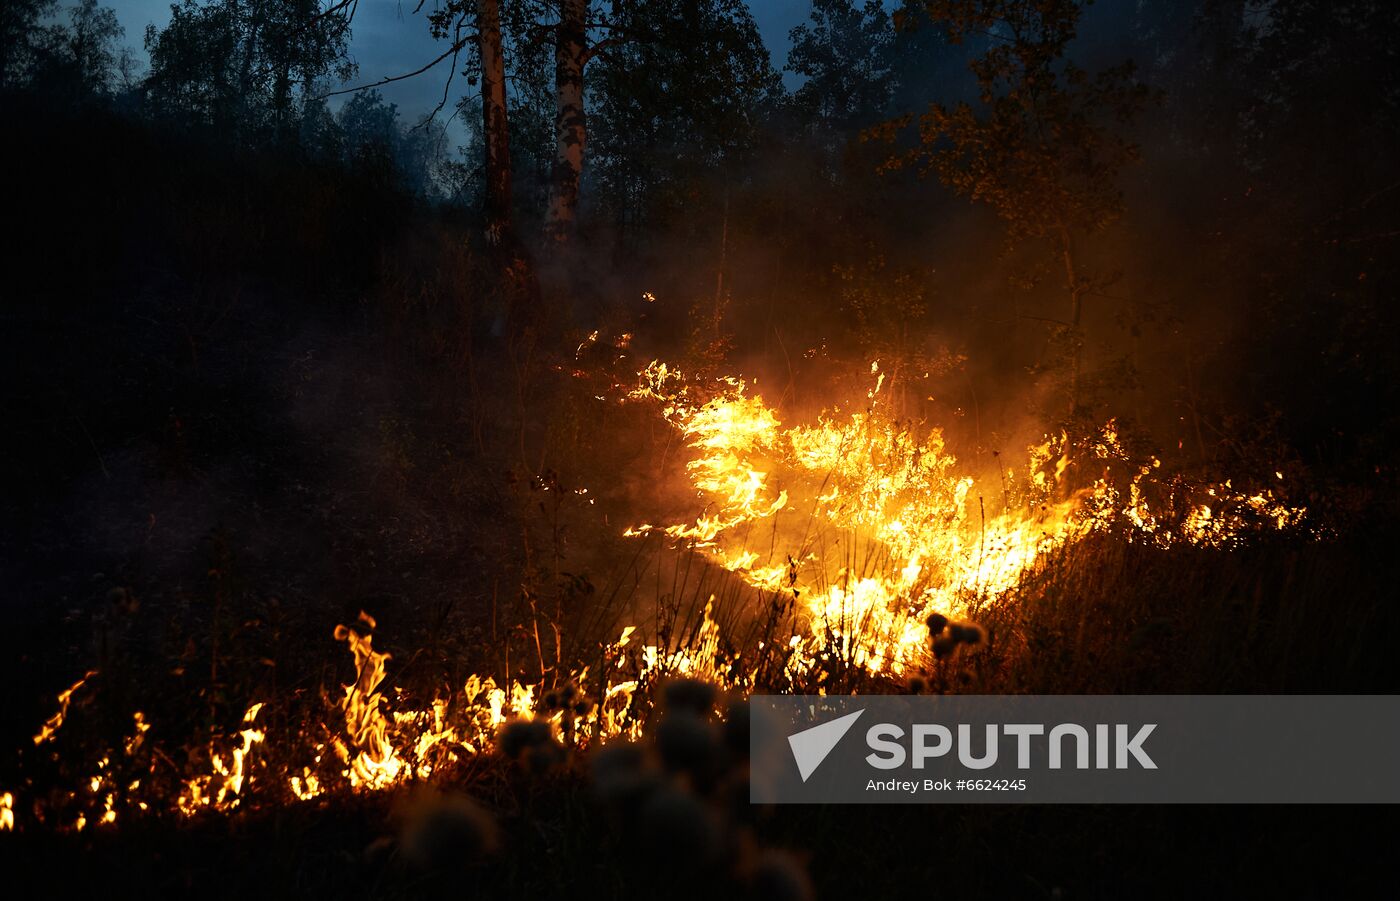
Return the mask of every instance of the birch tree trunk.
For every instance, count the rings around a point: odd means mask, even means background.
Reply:
[[[511,215],[511,171],[505,77],[500,18],[500,0],[477,0],[478,45],[481,67],[481,92],[483,107],[483,136],[485,148],[485,187],[483,199],[487,243],[495,248],[510,243],[513,238]]]
[[[586,18],[589,0],[561,0],[560,21],[557,28],[555,51],[556,113],[556,153],[546,225],[548,235],[557,242],[566,243],[571,240],[575,226],[581,174],[587,133],[584,103],[583,71],[586,59]]]

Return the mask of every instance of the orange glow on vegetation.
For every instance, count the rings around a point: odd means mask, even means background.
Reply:
[[[1027,451],[1023,469],[1003,468],[998,485],[981,486],[947,449],[942,430],[897,421],[887,413],[880,394],[886,382],[877,362],[870,367],[875,379],[862,410],[825,412],[813,424],[783,427],[775,411],[738,378],[716,379],[703,391],[665,363],[651,363],[630,398],[658,402],[663,416],[679,430],[693,454],[685,470],[705,509],[693,522],[631,527],[629,537],[657,531],[686,542],[758,589],[791,591],[805,610],[805,629],[793,639],[799,669],[832,652],[873,673],[903,674],[927,655],[927,616],[969,617],[1014,587],[1047,552],[1107,528],[1126,527],[1134,538],[1165,547],[1177,542],[1226,547],[1250,529],[1297,527],[1306,511],[1281,504],[1269,490],[1245,497],[1226,483],[1183,492],[1204,495],[1177,523],[1152,511],[1145,488],[1160,465],[1154,458],[1139,469],[1125,496],[1104,477],[1082,488],[1065,482],[1072,459],[1065,435],[1051,436]],[[1130,461],[1111,420],[1092,443],[1086,463],[1104,466]]]
[[[119,809],[170,809],[185,817],[236,810],[255,794],[286,801],[308,801],[334,791],[375,791],[435,777],[447,767],[492,750],[509,723],[545,723],[549,742],[578,747],[619,736],[638,737],[659,681],[682,675],[744,693],[760,680],[743,654],[779,651],[782,675],[763,682],[764,689],[829,690],[825,665],[834,659],[870,677],[907,677],[941,654],[940,643],[977,642],[986,634],[969,619],[1009,596],[1052,552],[1109,529],[1164,550],[1180,543],[1225,549],[1260,531],[1297,529],[1307,511],[1286,505],[1270,488],[1241,492],[1231,482],[1200,484],[1161,478],[1161,461],[1133,459],[1112,420],[1076,450],[1063,433],[1046,437],[985,485],[950,452],[941,429],[898,421],[885,408],[880,367],[859,410],[828,410],[807,424],[788,425],[741,378],[721,378],[699,385],[659,362],[641,371],[630,401],[654,403],[690,449],[684,475],[703,508],[692,520],[626,528],[625,537],[657,536],[695,551],[760,592],[791,602],[791,630],[771,635],[768,648],[728,649],[711,601],[684,642],[646,643],[638,626],[629,625],[592,663],[526,683],[476,675],[422,703],[410,701],[391,679],[391,655],[374,647],[375,619],[367,613],[332,632],[354,660],[354,677],[337,700],[339,718],[311,740],[303,730],[279,737],[262,714],[267,700],[250,702],[235,732],[212,742],[180,778],[177,797],[151,795],[145,781],[116,775],[141,753],[152,725],[140,711],[120,749],[97,760],[91,778],[68,798],[79,814],[56,826],[78,830],[116,822]],[[36,747],[54,739],[91,672],[58,695],[59,708],[34,737]],[[16,829],[15,796],[0,794],[0,830]]]

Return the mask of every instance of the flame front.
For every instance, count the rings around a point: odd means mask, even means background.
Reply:
[[[740,378],[722,378],[700,386],[659,362],[646,367],[630,399],[655,401],[692,452],[684,472],[704,507],[695,519],[626,529],[626,536],[657,534],[698,552],[795,612],[792,631],[770,634],[771,646],[733,648],[725,642],[711,601],[683,640],[640,641],[633,625],[600,649],[598,673],[585,667],[545,674],[535,684],[476,675],[428,700],[409,697],[389,680],[391,655],[374,647],[375,620],[367,612],[332,633],[351,654],[356,674],[336,703],[339,721],[316,740],[300,729],[274,736],[261,716],[265,702],[250,703],[235,731],[215,741],[179,779],[173,805],[154,782],[171,761],[146,739],[152,724],[138,710],[126,739],[92,761],[91,776],[56,808],[35,802],[34,816],[61,829],[111,825],[121,809],[167,806],[186,816],[236,810],[257,790],[260,797],[309,800],[335,790],[374,791],[436,776],[444,766],[490,750],[501,726],[512,720],[543,720],[554,740],[575,747],[618,736],[639,736],[657,684],[669,676],[692,676],[735,690],[839,690],[827,680],[832,661],[867,676],[901,676],[923,667],[938,650],[929,622],[970,616],[1008,597],[1053,551],[1109,528],[1161,549],[1182,543],[1227,549],[1257,531],[1299,528],[1307,511],[1287,505],[1269,488],[1241,492],[1231,482],[1200,484],[1161,478],[1158,459],[1136,460],[1126,451],[1112,420],[1074,450],[1063,432],[1030,447],[1020,470],[1000,466],[990,491],[949,452],[941,430],[897,422],[881,404],[882,372],[856,412],[826,411],[809,424],[789,426]],[[34,737],[36,747],[53,741],[91,672],[57,695],[59,707]],[[741,658],[755,651],[780,653],[781,674],[758,678],[758,665]],[[15,796],[0,793],[0,830],[17,829]],[[277,771],[267,745],[273,737],[290,746],[292,765]],[[556,703],[563,687],[570,702]]]
[[[899,423],[885,411],[879,394],[886,381],[876,362],[870,369],[877,377],[862,411],[822,413],[815,424],[783,428],[777,415],[742,379],[724,377],[702,390],[665,363],[652,362],[629,397],[659,401],[662,415],[680,431],[694,455],[685,467],[693,489],[708,502],[701,516],[658,529],[670,538],[684,541],[759,589],[790,592],[801,602],[807,629],[793,643],[799,667],[830,653],[872,673],[902,674],[925,657],[929,637],[923,621],[932,613],[967,617],[1013,588],[1047,551],[1119,523],[1163,546],[1179,541],[1216,546],[1230,544],[1244,529],[1261,524],[1282,530],[1299,524],[1305,511],[1284,506],[1268,491],[1245,498],[1226,484],[1204,488],[1210,501],[1221,500],[1231,513],[1223,517],[1205,503],[1196,504],[1174,530],[1149,509],[1143,483],[1160,464],[1155,459],[1137,472],[1125,502],[1107,478],[1075,491],[1064,483],[1071,460],[1063,433],[1029,449],[1023,478],[1003,469],[995,491],[984,491],[947,450],[942,430]],[[1129,461],[1111,420],[1092,443],[1092,455],[1105,464]],[[659,530],[645,524],[626,531],[631,537]],[[997,498],[998,511],[987,516],[987,497]]]

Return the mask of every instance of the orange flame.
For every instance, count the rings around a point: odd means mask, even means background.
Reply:
[[[821,414],[815,424],[783,427],[776,413],[739,378],[720,378],[704,392],[667,364],[654,361],[640,373],[640,384],[629,397],[659,401],[663,417],[680,431],[694,455],[685,468],[693,488],[710,502],[694,523],[675,523],[658,530],[673,539],[683,540],[760,590],[789,590],[803,602],[807,629],[792,645],[808,664],[830,652],[870,672],[902,673],[922,655],[929,639],[922,622],[931,613],[964,616],[1015,587],[1045,552],[1120,521],[1162,545],[1178,541],[1222,546],[1253,524],[1287,529],[1300,523],[1305,511],[1286,507],[1269,492],[1247,498],[1230,494],[1229,484],[1207,488],[1210,497],[1230,495],[1232,516],[1223,520],[1205,504],[1195,507],[1177,532],[1166,529],[1148,508],[1141,482],[1160,464],[1155,459],[1136,475],[1125,503],[1106,480],[1069,494],[1063,480],[1072,462],[1064,433],[1029,449],[1025,480],[1005,470],[998,490],[983,492],[947,450],[941,430],[898,423],[885,413],[879,395],[886,379],[875,362],[870,370],[877,378],[862,412]],[[1127,461],[1115,421],[1108,422],[1091,445],[1094,458]],[[1003,510],[987,517],[983,495],[1003,498]],[[659,529],[645,524],[629,528],[623,535],[641,536]],[[762,553],[747,546],[762,522]]]

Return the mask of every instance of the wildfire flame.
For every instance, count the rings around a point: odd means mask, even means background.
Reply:
[[[1306,511],[1285,506],[1268,491],[1245,497],[1225,484],[1203,488],[1211,503],[1196,504],[1174,530],[1150,509],[1144,483],[1161,464],[1154,459],[1138,470],[1125,501],[1107,478],[1073,491],[1064,481],[1072,460],[1063,433],[1029,449],[1023,479],[1004,468],[997,490],[982,490],[946,448],[942,430],[899,423],[886,412],[879,396],[886,377],[873,362],[866,409],[848,413],[824,412],[813,425],[783,426],[776,413],[739,378],[721,378],[702,388],[665,363],[654,362],[643,370],[631,399],[659,401],[662,416],[679,431],[694,454],[685,469],[695,492],[708,501],[704,512],[692,522],[630,527],[624,534],[635,537],[657,531],[692,546],[759,589],[791,592],[805,610],[807,629],[792,645],[808,664],[831,652],[871,672],[900,674],[920,661],[929,643],[924,621],[932,613],[965,617],[1014,587],[1047,551],[1121,522],[1163,547],[1179,541],[1214,546],[1228,545],[1252,525],[1286,529],[1300,523]],[[1108,422],[1093,442],[1092,455],[1100,461],[1128,462],[1115,422]],[[987,516],[985,497],[1001,498],[1000,511]]]
[[[660,535],[695,550],[761,591],[786,599],[796,611],[795,633],[772,636],[790,683],[825,690],[823,663],[835,657],[868,675],[902,675],[927,660],[933,621],[970,616],[1012,591],[1052,551],[1104,529],[1124,529],[1130,538],[1165,548],[1181,543],[1227,548],[1255,530],[1298,528],[1307,510],[1286,505],[1270,488],[1246,492],[1225,483],[1194,484],[1160,477],[1160,460],[1136,460],[1127,452],[1112,420],[1076,449],[1062,432],[1028,449],[1022,468],[998,466],[998,482],[986,487],[949,452],[941,430],[897,422],[883,405],[886,376],[872,363],[873,383],[860,410],[823,412],[813,423],[788,426],[743,379],[730,377],[699,383],[656,361],[644,369],[630,399],[656,402],[692,452],[684,471],[705,508],[692,520],[627,528],[624,536]],[[635,625],[600,650],[601,671],[578,668],[525,682],[472,675],[460,688],[418,703],[388,682],[390,654],[374,648],[375,619],[367,613],[332,632],[353,656],[355,676],[338,701],[340,728],[318,742],[296,731],[280,738],[302,743],[300,772],[271,772],[266,755],[258,757],[258,784],[281,789],[284,797],[309,800],[333,790],[374,791],[434,776],[441,766],[489,750],[508,720],[544,720],[554,740],[580,746],[618,736],[637,737],[654,687],[668,676],[689,676],[743,691],[754,686],[757,672],[724,648],[712,598],[684,641],[639,642]],[[210,744],[206,771],[182,776],[174,809],[184,816],[239,808],[254,781],[254,758],[270,737],[259,719],[265,701],[249,704],[234,737]],[[123,804],[144,810],[163,802],[112,760],[150,759],[146,736],[151,725],[139,710],[118,752],[103,755],[72,800],[82,808],[71,828],[114,823]],[[34,737],[36,747],[52,740],[67,717],[73,696],[96,672],[90,672],[58,695],[59,707]],[[0,793],[0,831],[17,828],[13,793]]]
[[[179,809],[186,814],[193,814],[202,809],[230,810],[238,804],[242,797],[251,750],[266,739],[266,732],[253,725],[264,704],[256,703],[247,709],[242,720],[243,727],[238,734],[242,744],[231,749],[227,763],[221,754],[211,749],[210,757],[212,772],[186,781],[186,790],[178,798]]]
[[[58,694],[59,709],[41,727],[39,732],[32,738],[36,747],[51,739],[62,725],[66,717],[72,697],[76,691],[80,688],[91,678],[96,675],[96,670],[88,672],[67,689]]]

